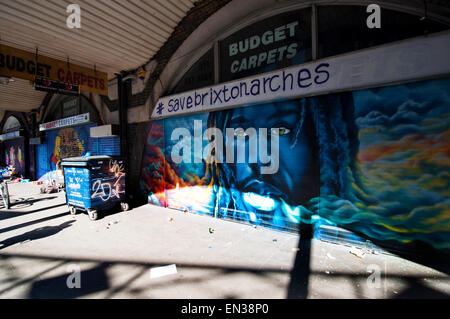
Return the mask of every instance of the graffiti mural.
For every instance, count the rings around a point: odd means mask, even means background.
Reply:
[[[301,220],[308,222],[320,219],[353,231],[375,241],[398,247],[404,247],[418,244],[446,251],[450,248],[450,200],[449,196],[450,166],[450,98],[449,94],[450,78],[388,87],[282,101],[202,114],[160,120],[152,122],[144,152],[141,176],[141,190],[153,204],[192,210],[220,218],[227,218],[277,229],[296,231]]]
[[[24,147],[24,142],[22,138],[17,140],[11,140],[5,141],[5,151],[4,149],[5,155],[5,164],[13,168],[13,171],[17,172],[19,177],[25,175],[25,170]]]
[[[86,145],[88,136],[84,135],[85,132],[82,130],[76,131],[75,128],[66,128],[59,130],[54,143],[54,150],[51,158],[51,162],[55,165],[55,168],[58,168],[60,163],[63,158],[71,157],[75,157],[83,155],[87,149]]]
[[[47,179],[51,175],[55,175],[55,171],[59,169],[62,159],[69,157],[75,157],[85,155],[88,150],[89,144],[90,128],[97,125],[95,124],[90,124],[76,127],[64,128],[57,130],[46,132],[45,143],[37,147],[37,174],[39,179]]]

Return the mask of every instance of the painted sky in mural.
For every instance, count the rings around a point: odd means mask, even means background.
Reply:
[[[364,185],[375,201],[374,205],[360,209],[354,218],[371,218],[377,227],[372,230],[365,230],[368,235],[400,240],[405,243],[415,240],[421,240],[437,248],[450,248],[450,101],[450,78],[420,83],[355,92],[356,120],[359,130],[360,149],[358,159],[365,178]]]
[[[300,218],[309,221],[311,216],[320,216],[333,223],[364,235],[376,241],[382,241],[401,246],[417,242],[425,243],[437,249],[450,249],[450,210],[449,187],[450,145],[449,141],[450,101],[449,93],[450,78],[381,88],[313,97],[155,121],[150,130],[143,159],[141,187],[152,203],[188,209],[223,218],[228,218],[279,229],[295,230]],[[171,138],[174,130],[181,127],[189,130],[194,137],[194,121],[203,121],[203,132],[208,128],[218,128],[224,131],[228,128],[277,128],[279,133],[279,169],[275,174],[262,175],[259,169],[261,163],[230,163],[208,162],[174,163],[172,149],[183,140]],[[250,139],[245,143],[234,147],[248,147]],[[203,146],[215,140],[205,138]],[[224,136],[225,146],[229,142]]]

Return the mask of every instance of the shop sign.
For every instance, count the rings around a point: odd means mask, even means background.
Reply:
[[[242,29],[223,40],[219,43],[220,53],[220,81],[223,82],[287,67],[293,65],[303,63],[311,59],[311,16],[310,9],[307,8],[274,16],[258,22]]]
[[[79,86],[81,91],[92,92],[107,96],[108,94],[108,82],[107,73],[88,68],[74,64],[40,55],[36,58],[36,54],[4,45],[0,45],[0,75],[19,78],[33,81],[37,78],[41,78],[54,81],[66,83]]]
[[[40,131],[44,131],[54,129],[70,126],[80,125],[81,124],[88,123],[90,120],[90,114],[88,113],[87,113],[75,116],[61,119],[46,123],[41,124],[39,128]]]
[[[354,90],[400,82],[440,76],[448,76],[450,72],[450,33],[444,33],[361,51],[312,62],[225,83],[160,98],[153,109],[152,119],[194,113],[215,111],[221,109],[301,97],[306,96],[331,93],[343,90]]]

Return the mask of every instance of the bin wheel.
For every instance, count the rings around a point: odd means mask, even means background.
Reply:
[[[128,211],[129,209],[130,208],[128,203],[123,202],[120,204],[121,206],[122,211]]]
[[[94,221],[98,219],[98,212],[95,210],[88,210],[88,213],[90,220]]]
[[[69,206],[69,211],[71,215],[75,215],[77,213],[77,209],[73,206]]]

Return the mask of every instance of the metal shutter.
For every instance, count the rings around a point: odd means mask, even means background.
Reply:
[[[111,136],[113,137],[89,138],[89,151],[92,156],[97,155],[101,155],[120,156],[120,136]]]

